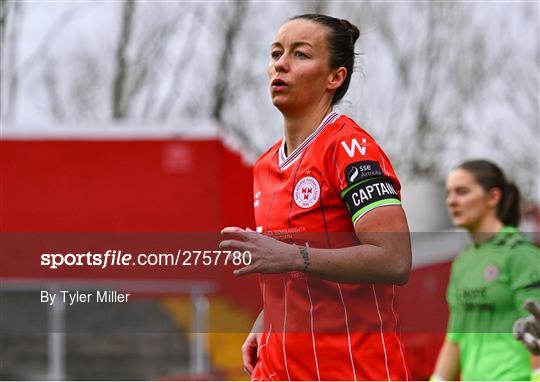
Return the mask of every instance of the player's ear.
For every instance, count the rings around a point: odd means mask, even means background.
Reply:
[[[500,203],[502,196],[501,188],[495,187],[490,190],[489,190],[487,194],[488,198],[488,205],[493,208],[497,206]]]
[[[329,75],[327,88],[329,89],[327,90],[336,90],[342,85],[346,78],[347,74],[347,69],[344,67],[339,67],[339,68],[332,70]]]

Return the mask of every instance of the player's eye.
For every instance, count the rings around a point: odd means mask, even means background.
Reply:
[[[273,50],[272,52],[271,50],[271,55],[272,59],[278,59],[281,55],[282,54],[281,51],[277,50]]]
[[[295,51],[295,56],[297,57],[304,58],[308,58],[308,57],[304,52],[300,51]]]

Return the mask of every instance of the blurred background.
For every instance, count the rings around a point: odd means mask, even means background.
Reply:
[[[228,272],[149,272],[97,275],[89,269],[54,274],[40,268],[37,249],[20,247],[34,243],[39,233],[138,233],[155,242],[155,234],[216,233],[225,225],[253,226],[251,168],[256,158],[283,135],[280,115],[270,103],[266,72],[273,37],[286,19],[301,13],[325,13],[351,21],[361,28],[356,66],[348,94],[336,109],[354,118],[387,152],[403,184],[403,201],[415,238],[414,271],[408,286],[402,289],[401,306],[413,379],[429,378],[446,323],[445,291],[450,261],[463,246],[466,238],[442,233],[452,228],[444,208],[444,178],[450,169],[465,159],[486,158],[497,162],[520,187],[525,201],[523,230],[534,233],[540,229],[540,40],[540,6],[538,2],[438,2],[314,1],[280,2],[233,1],[223,2],[46,1],[36,2],[0,0],[1,86],[0,198],[2,246],[0,276],[0,379],[242,379],[239,349],[261,304],[255,291],[249,297],[239,292],[258,289],[256,276],[237,281]],[[38,302],[40,288],[102,288],[103,284],[132,292],[138,297],[128,305],[92,306],[63,311],[42,306]]]

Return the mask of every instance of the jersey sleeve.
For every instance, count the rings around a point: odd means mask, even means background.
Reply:
[[[381,206],[401,204],[400,189],[400,183],[386,155],[373,139],[360,128],[348,127],[332,141],[333,146],[326,160],[331,185],[336,192],[340,194],[349,211],[353,224],[370,211]]]
[[[529,315],[527,311],[523,309],[523,304],[526,299],[530,298],[540,303],[540,249],[536,247],[530,242],[522,242],[510,249],[512,253],[508,259],[507,268],[509,274],[510,284],[514,297],[514,302],[521,316]]]

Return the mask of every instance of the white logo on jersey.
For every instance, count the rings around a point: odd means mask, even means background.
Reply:
[[[490,264],[485,268],[484,273],[484,277],[486,281],[490,282],[494,280],[499,276],[500,272],[497,266],[492,264]]]
[[[301,179],[296,185],[294,191],[294,198],[295,202],[299,207],[304,208],[309,208],[316,204],[319,198],[320,194],[320,188],[319,184],[315,178],[307,176]]]
[[[350,158],[354,158],[356,150],[358,150],[362,156],[366,154],[366,147],[359,144],[356,138],[353,138],[349,147],[343,140],[341,143],[342,146],[345,150]],[[367,141],[366,138],[362,138],[362,142],[364,145]]]
[[[260,201],[261,191],[257,191],[254,196],[254,207],[258,207],[260,205]]]

